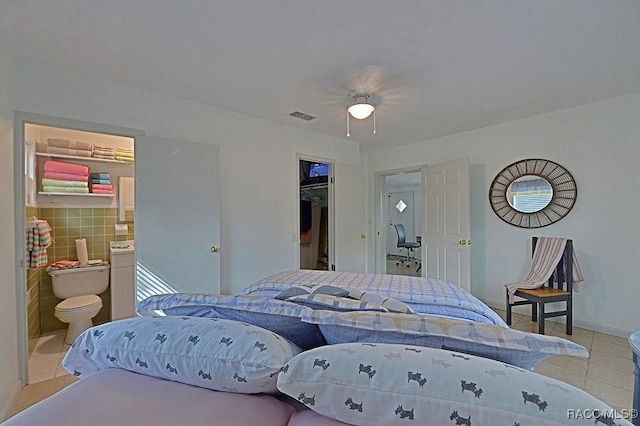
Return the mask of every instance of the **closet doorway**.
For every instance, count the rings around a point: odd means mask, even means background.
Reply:
[[[324,160],[305,158],[298,158],[299,179],[299,268],[311,270],[335,270],[333,239],[333,226],[334,222],[333,213],[333,164]]]

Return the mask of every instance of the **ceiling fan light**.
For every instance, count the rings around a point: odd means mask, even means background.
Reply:
[[[375,108],[372,104],[366,103],[358,103],[351,105],[348,109],[349,114],[357,119],[364,119],[370,116],[372,112],[373,112]]]

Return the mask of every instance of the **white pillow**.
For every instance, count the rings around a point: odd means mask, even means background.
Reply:
[[[540,426],[573,425],[594,425],[594,418],[569,418],[568,409],[586,409],[597,410],[601,413],[612,414],[613,410],[603,402],[577,388],[527,370],[484,358],[438,349],[407,345],[352,343],[319,347],[302,353],[290,360],[279,375],[277,385],[280,391],[296,399],[319,414],[354,425],[472,425],[533,425]],[[632,425],[616,417],[616,424]]]
[[[168,316],[164,317],[139,317],[111,322],[90,328],[78,337],[63,359],[63,368],[81,379],[107,368],[118,368],[146,375],[206,388],[239,393],[276,392],[277,374],[289,359],[302,351],[299,347],[273,332],[245,323],[222,319]]]

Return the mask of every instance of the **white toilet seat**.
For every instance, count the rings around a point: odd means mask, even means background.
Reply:
[[[86,295],[82,296],[78,296],[66,299],[57,304],[55,309],[58,311],[70,312],[78,310],[84,310],[99,304],[101,305],[102,301],[100,297],[96,295]]]
[[[71,345],[77,337],[84,331],[93,325],[92,321],[93,317],[97,315],[103,305],[100,297],[96,295],[86,295],[68,298],[62,301],[55,306],[55,317],[64,323],[68,323],[68,327],[64,342]]]

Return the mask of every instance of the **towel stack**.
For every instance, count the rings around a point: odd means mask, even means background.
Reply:
[[[91,192],[97,194],[113,194],[113,188],[111,182],[109,173],[91,173]]]
[[[134,160],[134,150],[125,148],[118,147],[116,150],[115,158],[116,160],[133,162]]]
[[[61,193],[59,192],[70,193],[89,193],[88,183],[89,171],[89,166],[68,163],[51,160],[47,160],[44,164],[44,175],[42,179],[43,192]]]
[[[92,157],[92,145],[88,143],[80,141],[71,141],[66,139],[52,138],[47,138],[47,152],[51,154],[65,155],[87,157]]]
[[[102,159],[113,160],[115,159],[115,153],[113,148],[111,147],[106,147],[94,145],[93,148],[93,157],[96,158]]]

